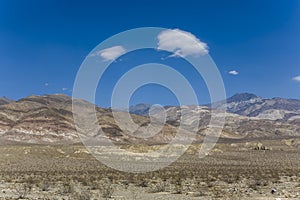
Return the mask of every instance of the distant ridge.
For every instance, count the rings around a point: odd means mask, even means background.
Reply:
[[[228,102],[226,103],[236,102],[249,101],[247,100],[262,98],[254,94],[248,93],[238,93],[234,95],[226,100]]]
[[[250,117],[256,117],[262,119],[276,120],[283,121],[288,121],[294,123],[298,123],[300,120],[300,100],[294,99],[288,99],[277,97],[270,99],[265,99],[261,97],[251,93],[238,93],[226,99],[212,104],[207,104],[203,106],[205,106],[221,110],[227,110],[227,112]],[[149,110],[152,105],[146,104],[138,104],[138,105],[130,107],[130,112],[137,115],[148,116]],[[166,109],[171,106],[166,106],[165,109]]]
[[[15,101],[10,99],[9,99],[4,96],[0,98],[0,106],[3,105],[13,102]]]
[[[144,116],[148,116],[149,112],[150,109],[152,105],[150,104],[145,104],[142,103],[132,106],[129,107],[129,112],[134,114]]]
[[[227,104],[223,101],[217,102],[213,104],[215,109],[224,109],[226,108],[228,112],[251,117],[257,117],[262,119],[279,120],[286,121],[290,120],[294,120],[300,118],[300,100],[294,99],[288,99],[276,97],[271,99],[265,99],[254,94],[248,93],[239,93],[234,95],[226,100]]]

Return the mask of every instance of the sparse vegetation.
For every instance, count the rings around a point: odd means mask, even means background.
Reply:
[[[22,183],[24,184],[17,185],[15,191],[18,199],[25,199],[31,191],[32,189],[32,185],[31,185],[28,183]]]
[[[104,179],[106,180],[102,180],[100,183],[100,188],[99,186],[100,193],[102,197],[107,199],[112,197],[112,195],[114,192],[114,190],[113,185],[112,185],[110,180],[108,179]]]
[[[0,146],[0,168],[1,188],[0,199],[8,198],[31,199],[51,199],[55,197],[59,199],[77,199],[81,200],[94,199],[154,199],[158,196],[166,195],[166,197],[174,195],[174,199],[213,198],[237,199],[261,197],[278,197],[299,198],[300,167],[299,158],[300,154],[299,149],[288,146],[280,141],[263,141],[265,146],[272,147],[272,151],[255,151],[244,143],[235,143],[235,145],[224,143],[217,144],[216,148],[223,151],[215,151],[210,155],[202,159],[198,158],[196,153],[199,145],[192,146],[183,157],[168,167],[157,171],[140,174],[134,174],[116,171],[103,165],[89,154],[76,152],[84,152],[82,146],[62,146],[58,147],[48,146]],[[31,152],[24,156],[23,151]],[[57,149],[66,153],[62,155]],[[276,188],[276,192],[271,191]]]

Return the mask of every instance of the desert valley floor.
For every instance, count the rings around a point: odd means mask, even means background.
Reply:
[[[195,144],[190,147],[184,156],[168,167],[154,172],[135,174],[116,171],[103,165],[90,154],[84,146],[78,145],[56,145],[51,146],[43,145],[0,145],[0,199],[121,199],[206,199],[300,199],[300,139],[283,139],[281,140],[261,140],[257,141],[231,140],[218,143],[208,156],[202,159],[197,156],[199,145]],[[135,145],[137,146],[122,146],[129,151],[144,151],[151,150],[150,146]]]

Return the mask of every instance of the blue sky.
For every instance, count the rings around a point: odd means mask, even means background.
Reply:
[[[240,1],[231,0],[227,1],[155,1],[151,0],[137,1],[72,1],[72,3],[65,1],[13,1],[0,1],[0,58],[1,62],[0,85],[0,96],[6,96],[10,98],[17,99],[34,94],[63,93],[71,95],[73,83],[78,69],[85,58],[92,49],[102,41],[115,34],[133,28],[153,26],[173,29],[177,28],[191,33],[209,46],[209,52],[221,72],[228,97],[238,92],[251,92],[264,97],[273,97],[300,98],[300,78],[294,78],[300,75],[300,2],[296,0],[284,1],[262,0]],[[157,86],[145,86],[134,95],[132,103],[145,102],[154,103],[171,104],[175,102],[174,97],[170,94],[162,98],[158,98],[162,95],[149,95],[149,91],[159,94],[168,94],[167,90]],[[108,107],[108,95],[98,93],[97,98],[97,104]],[[110,75],[119,74],[117,67]],[[203,97],[203,102],[207,101],[209,97]]]

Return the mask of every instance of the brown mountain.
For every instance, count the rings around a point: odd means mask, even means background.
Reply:
[[[72,109],[72,98],[62,94],[56,94],[54,95],[30,96],[11,103],[0,106],[0,138],[2,142],[12,141],[15,142],[38,143],[72,143],[81,142],[74,124]],[[137,139],[131,136],[128,131],[121,130],[116,124],[110,109],[101,108],[96,106],[98,122],[102,129],[105,135],[113,141],[121,143],[139,142],[156,143],[167,142],[176,131],[174,127],[168,125],[164,126],[163,130],[156,136],[149,139]],[[134,115],[132,115],[133,120],[142,127],[146,127],[150,122],[150,118]],[[95,106],[83,100],[78,100],[84,111],[85,106]],[[142,130],[136,130],[134,134],[138,134]],[[84,134],[85,130],[78,130]],[[130,130],[131,127],[126,127]]]
[[[71,109],[71,98],[64,95],[47,95],[43,96],[30,96],[11,103],[0,106],[0,131],[2,140],[9,140],[23,142],[41,143],[46,142],[54,142],[68,140],[68,139],[73,140],[77,138],[77,135],[75,131]]]
[[[71,97],[59,93],[54,95],[31,96],[6,104],[0,106],[0,142],[4,143],[11,142],[19,142],[45,144],[70,143],[74,143],[81,142],[74,124],[72,109],[72,101]],[[200,126],[197,135],[198,140],[202,140],[204,135],[206,134],[211,112],[210,108],[203,106],[192,106],[174,107],[170,106],[165,108],[167,116],[167,122],[157,134],[148,138],[140,137],[145,133],[154,128],[155,129],[160,127],[161,123],[153,123],[153,126],[149,126],[151,119],[147,116],[142,116],[131,114],[133,121],[140,127],[136,130],[132,131],[133,127],[129,125],[122,129],[117,124],[110,109],[101,108],[96,106],[98,122],[102,129],[104,135],[100,132],[93,135],[90,139],[94,141],[101,137],[106,137],[117,143],[141,143],[153,144],[169,142],[174,136],[180,123],[181,111],[185,115],[183,134],[182,140],[189,138],[192,131],[190,127],[200,115]],[[233,139],[244,138],[279,138],[300,136],[300,125],[297,118],[290,123],[254,117],[243,116],[236,114],[227,113],[225,126],[221,137]],[[87,106],[95,106],[83,100],[77,100],[84,111]],[[152,119],[159,118],[162,110],[154,110]],[[90,133],[88,129],[79,129],[79,133],[83,135]],[[121,121],[123,120],[126,113],[120,111]]]

